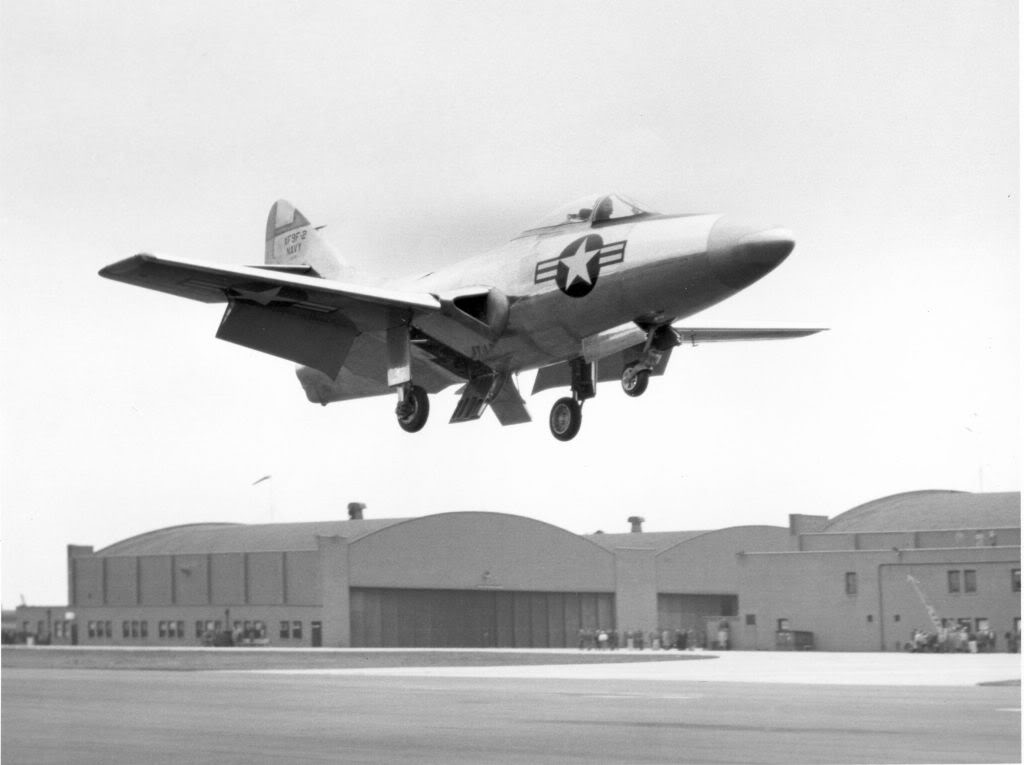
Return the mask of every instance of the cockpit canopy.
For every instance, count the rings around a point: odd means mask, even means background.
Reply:
[[[597,224],[613,221],[623,221],[630,218],[653,214],[654,212],[621,194],[614,193],[610,194],[592,194],[581,198],[560,207],[550,213],[527,231],[586,222]]]

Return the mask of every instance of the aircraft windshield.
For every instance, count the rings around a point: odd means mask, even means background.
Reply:
[[[620,194],[599,194],[583,197],[556,209],[528,230],[588,221],[599,223],[624,219],[654,212]]]

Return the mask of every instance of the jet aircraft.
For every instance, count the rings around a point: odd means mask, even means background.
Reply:
[[[369,278],[349,264],[299,210],[283,199],[273,204],[267,220],[264,264],[234,267],[140,253],[101,269],[103,277],[208,303],[227,303],[216,337],[298,363],[297,375],[309,401],[321,404],[397,392],[396,414],[400,427],[411,433],[422,429],[429,414],[429,395],[461,383],[461,396],[449,422],[475,421],[489,407],[503,426],[531,420],[516,383],[519,371],[538,369],[532,393],[565,386],[571,393],[555,402],[548,417],[551,433],[562,442],[574,438],[581,427],[583,403],[596,395],[596,383],[618,379],[626,395],[640,396],[653,376],[663,375],[674,348],[684,343],[795,338],[817,333],[821,329],[685,326],[675,323],[732,296],[769,273],[791,253],[795,239],[784,227],[752,225],[720,214],[660,215],[619,194],[599,194],[566,205],[496,249],[419,276],[389,280]]]

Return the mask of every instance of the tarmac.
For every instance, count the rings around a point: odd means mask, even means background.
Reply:
[[[308,762],[381,763],[615,763],[765,763],[823,765],[834,763],[1000,763],[1021,761],[1020,656],[1003,654],[966,655],[697,652],[666,660],[629,661],[629,652],[617,652],[615,664],[577,651],[472,651],[346,650],[220,652],[221,661],[262,662],[263,668],[201,670],[44,668],[12,665],[17,661],[68,660],[68,655],[44,649],[4,650],[1,757],[11,763],[218,763]],[[214,661],[207,653],[177,650],[172,661]],[[130,654],[82,651],[78,657],[113,662]],[[155,665],[170,660],[158,650],[130,656],[135,663],[144,655]],[[316,655],[320,668],[296,669]]]
[[[707,661],[667,661],[637,663],[557,664],[557,654],[578,655],[588,651],[544,652],[554,654],[553,664],[533,665],[386,667],[261,670],[283,674],[351,674],[418,677],[601,679],[618,680],[730,682],[817,685],[934,686],[969,686],[992,683],[1020,684],[1021,667],[1020,654],[939,654],[784,652],[663,652],[668,655],[711,659]],[[629,656],[630,652],[620,651],[618,657]],[[634,652],[639,657],[651,652]]]

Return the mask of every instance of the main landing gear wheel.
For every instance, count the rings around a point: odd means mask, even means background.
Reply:
[[[582,420],[582,407],[580,402],[572,398],[565,397],[556,401],[552,408],[549,418],[549,427],[555,438],[561,441],[568,441],[575,437],[579,431]]]
[[[621,384],[624,392],[631,397],[637,397],[643,394],[647,389],[651,372],[649,369],[637,369],[635,364],[626,367],[623,371],[621,379]]]
[[[429,414],[429,400],[426,391],[420,386],[412,385],[407,388],[405,395],[396,408],[396,416],[400,427],[407,432],[413,433],[422,429],[426,422]]]

